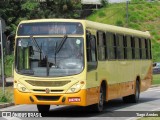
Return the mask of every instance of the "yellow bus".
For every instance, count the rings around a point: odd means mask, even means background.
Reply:
[[[14,81],[14,96],[15,104],[36,104],[39,112],[49,111],[51,105],[63,105],[92,106],[95,110],[99,112],[103,110],[104,102],[106,102],[113,99],[122,97],[124,102],[138,102],[140,93],[150,87],[152,80],[152,65],[151,44],[149,32],[144,32],[121,27],[94,22],[86,20],[62,19],[39,19],[37,20],[29,20],[20,22],[17,29],[15,44],[15,58]]]

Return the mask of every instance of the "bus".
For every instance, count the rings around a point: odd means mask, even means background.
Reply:
[[[110,100],[122,97],[124,102],[130,102],[137,103],[139,100],[140,93],[146,90],[150,87],[152,80],[152,63],[151,46],[150,35],[148,31],[144,32],[140,31],[116,26],[94,22],[86,20],[66,19],[39,19],[35,20],[28,20],[20,22],[17,28],[15,39],[14,87],[14,96],[15,104],[36,104],[39,112],[49,112],[51,105],[65,105],[88,106],[92,106],[98,113],[104,110],[104,103]]]

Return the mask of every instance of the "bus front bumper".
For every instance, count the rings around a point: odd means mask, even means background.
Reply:
[[[46,105],[71,105],[86,106],[86,90],[80,90],[79,92],[71,94],[72,93],[68,94],[49,94],[45,93],[41,94],[35,93],[26,93],[18,91],[15,87],[14,92],[14,100],[15,104],[37,104],[41,105],[39,104]]]

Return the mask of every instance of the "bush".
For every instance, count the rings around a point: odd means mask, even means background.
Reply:
[[[0,100],[0,102],[8,102],[9,100],[8,99],[5,95],[1,95]]]
[[[124,26],[124,24],[122,20],[117,20],[116,23],[117,26]]]
[[[129,27],[137,30],[140,30],[140,25],[136,23],[130,22],[128,25]]]
[[[5,73],[7,77],[13,76],[12,75],[12,65],[14,61],[14,55],[12,54],[13,55],[9,55],[5,56],[4,62],[5,64],[4,63],[5,67]]]
[[[157,40],[160,40],[160,35],[156,34],[158,35],[156,35],[153,37]]]
[[[132,15],[129,17],[129,21],[132,22],[138,22],[139,18],[138,20],[138,16],[134,15]]]
[[[146,6],[149,8],[153,8],[153,5],[150,3],[146,3]]]
[[[104,17],[105,15],[106,14],[102,11],[101,10],[98,14],[99,17]]]

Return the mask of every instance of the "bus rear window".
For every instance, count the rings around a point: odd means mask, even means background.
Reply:
[[[33,35],[56,35],[73,34],[83,34],[83,28],[81,23],[77,23],[65,22],[40,22],[36,23],[26,23],[20,24],[18,30],[17,34],[18,36]]]

